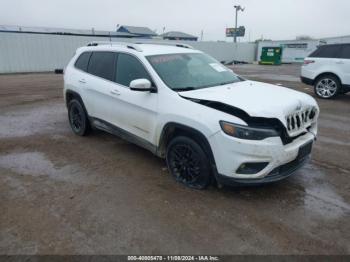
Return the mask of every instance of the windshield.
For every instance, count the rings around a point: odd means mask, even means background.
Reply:
[[[201,53],[185,53],[181,54],[172,54],[148,56],[147,58],[150,63],[158,74],[168,87],[175,91],[181,91],[192,90],[222,85],[241,81],[240,78],[229,69],[222,65],[217,61],[209,56]]]

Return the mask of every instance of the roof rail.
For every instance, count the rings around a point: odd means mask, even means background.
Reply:
[[[191,45],[181,43],[177,43],[161,42],[138,42],[135,44],[148,44],[161,45],[174,46],[183,48],[194,49]]]
[[[123,46],[127,48],[132,49],[136,51],[141,52],[143,51],[140,47],[132,43],[123,42],[105,41],[94,41],[89,43],[88,42],[87,46],[94,46],[109,45],[111,46],[116,45]]]

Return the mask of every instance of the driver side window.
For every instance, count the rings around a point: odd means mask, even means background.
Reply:
[[[116,82],[124,86],[129,87],[131,81],[138,79],[148,79],[152,84],[152,80],[148,73],[140,61],[136,58],[134,56],[122,53],[118,53],[117,63]]]

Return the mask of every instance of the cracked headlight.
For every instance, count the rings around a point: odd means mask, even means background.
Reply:
[[[262,140],[269,137],[279,137],[279,133],[275,130],[274,129],[262,128],[254,128],[231,123],[223,121],[220,121],[220,125],[225,134],[241,139],[250,140]]]

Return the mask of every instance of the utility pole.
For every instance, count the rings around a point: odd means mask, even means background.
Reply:
[[[234,6],[235,10],[235,30],[236,30],[234,38],[234,43],[237,43],[237,37],[238,21],[238,12],[240,11],[244,12],[245,8],[243,8],[239,5],[236,5]]]

